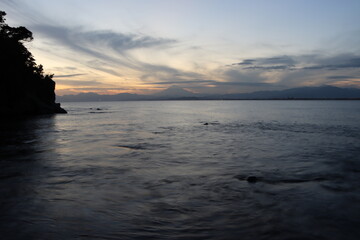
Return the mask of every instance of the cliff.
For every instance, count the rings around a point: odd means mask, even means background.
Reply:
[[[1,115],[28,115],[37,114],[60,113],[66,113],[66,111],[59,106],[61,105],[55,102],[55,83],[52,79],[53,75],[44,74],[43,65],[37,65],[32,55],[24,45],[24,42],[30,42],[33,38],[31,32],[24,27],[10,27],[5,22],[5,12],[0,11],[0,99],[0,109]]]

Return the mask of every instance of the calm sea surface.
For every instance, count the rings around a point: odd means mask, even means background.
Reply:
[[[21,120],[1,121],[0,132],[0,239],[214,239],[249,239],[253,240],[270,239],[335,239],[360,239],[360,101],[154,101],[150,102],[114,102],[64,103],[63,107],[69,111],[67,115],[44,116]],[[256,182],[247,181],[249,176],[256,176]]]

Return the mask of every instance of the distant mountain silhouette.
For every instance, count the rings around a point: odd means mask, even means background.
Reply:
[[[33,114],[56,113],[66,113],[66,111],[60,107],[60,104],[55,103],[55,83],[52,79],[53,75],[44,74],[42,65],[37,65],[32,55],[22,43],[33,40],[31,32],[24,27],[10,27],[5,22],[5,12],[0,11],[0,99],[0,108],[1,114],[5,116],[10,115],[24,115]]]
[[[175,85],[153,95],[155,97],[163,98],[168,99],[177,98],[181,98],[194,97],[197,95],[193,93]]]
[[[149,96],[145,95],[132,94],[128,93],[124,93],[113,95],[102,95],[95,93],[90,92],[88,93],[82,93],[75,95],[71,95],[57,96],[57,100],[58,99],[63,102],[77,102],[98,101],[122,101],[141,100],[150,100]]]
[[[101,95],[94,93],[82,93],[75,95],[70,95],[58,96],[58,99],[65,102],[72,101],[76,102],[79,101],[119,101],[154,100],[229,100],[258,100],[262,99],[266,100],[277,99],[319,99],[360,99],[360,89],[354,88],[340,88],[331,86],[309,87],[304,87],[294,88],[278,91],[261,91],[249,93],[230,94],[220,95],[209,95],[193,93],[176,86],[171,87],[153,95],[143,95],[124,93],[113,95]]]
[[[294,88],[278,91],[261,91],[250,93],[234,94],[224,95],[224,99],[355,99],[360,98],[360,89],[354,88],[342,88],[331,86],[321,86],[319,87],[304,87]]]

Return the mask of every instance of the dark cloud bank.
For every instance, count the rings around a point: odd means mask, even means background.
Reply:
[[[320,69],[335,70],[347,68],[360,68],[360,56],[352,54],[341,54],[334,56],[327,56],[315,55],[310,55],[288,56],[287,55],[274,57],[264,58],[250,59],[246,59],[241,62],[231,64],[234,66],[240,66],[244,69],[253,69],[276,70],[284,70],[288,69],[299,70],[315,70]],[[310,65],[308,66],[302,66],[304,65]]]

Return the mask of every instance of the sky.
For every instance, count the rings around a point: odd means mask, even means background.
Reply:
[[[33,32],[34,40],[26,45],[35,57],[37,63],[43,65],[46,73],[54,74],[57,95],[74,94],[85,92],[95,92],[101,94],[133,93],[144,94],[151,94],[175,85],[196,93],[215,93],[222,94],[284,89],[293,87],[331,85],[341,87],[360,87],[360,0],[354,0],[157,0],[63,0],[59,1],[39,0],[0,0],[0,10],[7,12],[6,21],[10,26],[24,26]]]

